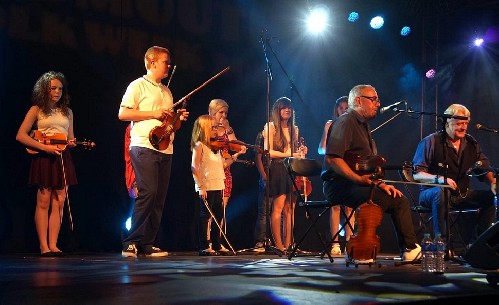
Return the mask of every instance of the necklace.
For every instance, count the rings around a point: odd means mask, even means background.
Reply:
[[[462,195],[460,190],[461,189],[457,188],[458,189],[458,193],[461,198],[463,199],[467,197],[467,194],[469,190],[469,188],[467,188],[465,193],[463,194],[465,195]]]
[[[160,83],[156,83],[149,79],[144,76],[142,76],[142,78],[151,84],[156,87],[160,87],[163,85]]]

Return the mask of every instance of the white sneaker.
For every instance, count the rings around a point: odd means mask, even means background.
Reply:
[[[160,248],[152,246],[150,252],[146,253],[146,256],[149,257],[164,257],[168,256],[168,252],[160,249]]]
[[[370,264],[374,263],[374,259],[365,259],[363,260],[353,260],[354,264],[359,264],[361,265],[366,264]]]
[[[338,245],[334,245],[331,250],[330,253],[331,256],[340,256],[342,255],[340,246]]]
[[[262,253],[266,251],[263,243],[261,242],[257,242],[254,248],[253,249],[254,252],[257,252]]]
[[[208,248],[207,248],[199,252],[199,255],[202,256],[217,256],[218,254],[218,252],[214,250],[210,247]]]
[[[419,260],[421,257],[421,248],[419,244],[416,244],[416,248],[412,249],[406,249],[404,252],[402,256],[402,261],[405,262],[410,262]]]

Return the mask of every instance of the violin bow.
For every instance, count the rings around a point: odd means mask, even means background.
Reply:
[[[176,70],[176,65],[174,65],[173,69],[167,84],[166,87],[169,88],[170,83]]]
[[[209,83],[220,76],[224,73],[228,71],[230,68],[230,66],[228,66],[216,74],[206,81],[201,85],[192,91],[175,103],[174,103],[170,109],[172,109],[178,105],[198,91],[204,87]]]
[[[436,184],[432,183],[414,182],[405,181],[389,180],[382,179],[380,180],[386,183],[392,183],[407,184],[418,185],[433,186],[447,188],[451,188],[451,186],[447,184]]]

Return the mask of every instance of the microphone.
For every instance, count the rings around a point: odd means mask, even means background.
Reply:
[[[397,102],[388,106],[386,106],[380,109],[380,113],[382,114],[387,111],[390,110],[392,110],[397,109],[400,104],[406,103],[406,101],[401,101]]]
[[[481,124],[476,124],[476,128],[479,130],[487,131],[489,132],[498,133],[499,131],[498,129],[490,128],[485,126]]]

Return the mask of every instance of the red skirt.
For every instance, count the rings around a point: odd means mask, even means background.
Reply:
[[[29,175],[28,184],[46,188],[62,188],[66,185],[76,185],[77,181],[74,164],[70,152],[67,148],[60,156],[43,153],[40,153],[33,155]]]

